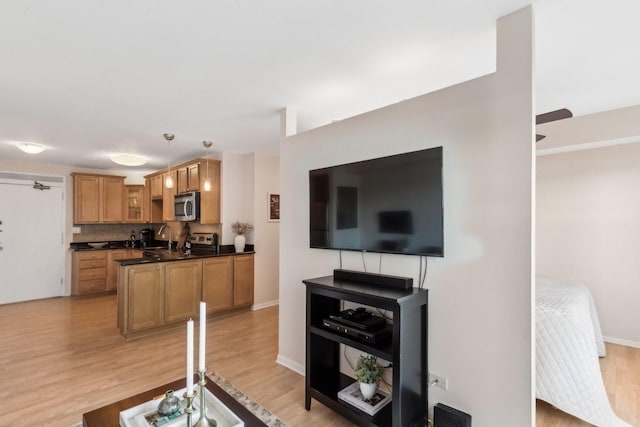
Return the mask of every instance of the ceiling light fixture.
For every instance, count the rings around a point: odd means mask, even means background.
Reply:
[[[34,143],[20,142],[22,143],[17,143],[16,146],[21,150],[26,153],[33,154],[37,154],[43,152],[46,148],[45,146],[38,144]]]
[[[143,157],[138,155],[132,154],[120,153],[122,154],[116,154],[111,156],[110,159],[115,163],[126,166],[139,166],[143,165],[148,161]]]
[[[165,187],[168,188],[173,188],[174,184],[172,175],[171,175],[170,150],[168,150],[168,171],[165,178]],[[164,134],[163,134],[165,139],[166,139],[169,149],[170,147],[170,142],[174,139],[175,135],[166,133]]]
[[[209,153],[209,149],[212,145],[213,143],[209,141],[203,141],[202,143],[205,148],[206,153],[205,157],[206,161],[206,178],[204,184],[204,191],[207,192],[211,191],[211,182],[209,178],[209,173],[208,169],[209,163],[208,155]]]

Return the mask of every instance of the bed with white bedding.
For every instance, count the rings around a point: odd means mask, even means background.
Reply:
[[[536,397],[547,402],[563,411],[599,427],[631,427],[615,415],[610,405],[600,371],[599,356],[604,357],[606,351],[592,295],[586,288],[571,286],[567,281],[538,277],[536,284]]]

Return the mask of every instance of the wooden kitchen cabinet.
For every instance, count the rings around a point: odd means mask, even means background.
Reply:
[[[129,223],[140,223],[144,221],[145,206],[144,185],[125,185],[125,221]]]
[[[200,224],[220,224],[220,161],[214,160],[204,160],[201,162],[200,175],[201,207],[200,218]],[[204,191],[207,178],[211,185],[211,191]]]
[[[98,292],[103,292],[106,290],[107,270],[107,251],[81,251],[79,252],[73,252],[72,259],[72,295],[79,295],[90,294]]]
[[[162,326],[164,322],[164,269],[160,263],[151,263],[120,267],[118,285],[118,325],[125,338],[130,334]]]
[[[114,223],[123,222],[124,216],[123,212],[124,194],[124,181],[125,177],[121,176],[101,175],[72,173],[74,184],[74,203],[73,218],[74,224],[109,223]]]
[[[149,177],[150,193],[150,197],[153,199],[163,199],[163,191],[164,185],[163,178],[163,174],[160,174]]]
[[[234,289],[233,304],[234,308],[250,306],[254,303],[254,254],[249,254],[247,255],[233,256],[234,268]]]
[[[221,257],[204,259],[202,269],[202,300],[207,303],[207,313],[212,314],[233,309],[233,264],[232,257]]]
[[[184,166],[177,169],[177,194],[188,192],[197,191],[201,188],[200,185],[200,172],[199,174],[200,167],[200,163],[195,163],[188,165]]]
[[[164,282],[164,321],[167,323],[198,317],[202,283],[202,260],[198,259],[193,261],[182,261],[165,263]]]
[[[116,290],[117,286],[119,264],[112,261],[117,260],[131,258],[131,249],[115,249],[113,250],[106,250],[107,254],[106,261],[107,259],[106,268],[106,291]]]
[[[209,314],[220,314],[250,307],[254,299],[254,254],[219,256],[171,261],[125,265],[120,266],[118,272],[118,326],[122,335],[127,339],[140,337],[179,325],[185,320],[199,317],[199,301],[206,301]]]
[[[163,221],[175,221],[174,196],[178,193],[176,192],[177,174],[177,170],[173,170],[164,174],[165,179],[167,175],[171,175],[173,180],[174,184],[172,188],[168,188],[163,184]]]

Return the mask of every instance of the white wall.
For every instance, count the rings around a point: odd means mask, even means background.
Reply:
[[[281,143],[281,221],[279,362],[300,371],[304,366],[304,348],[305,288],[301,281],[306,278],[329,275],[338,267],[338,251],[310,249],[308,233],[308,170],[443,145],[444,217],[445,257],[430,259],[426,286],[429,290],[429,369],[449,379],[449,391],[429,388],[430,401],[445,403],[472,414],[474,426],[529,426],[534,418],[532,367],[532,184],[533,164],[532,11],[527,8],[498,21],[498,64],[496,73],[284,139]],[[385,254],[382,260],[382,273],[413,277],[416,284],[419,268],[418,257]],[[343,253],[344,267],[363,270],[359,253]],[[377,265],[379,255],[367,253],[367,264]]]
[[[243,154],[224,152],[222,156],[222,192],[221,196],[222,244],[232,244],[235,236],[230,227],[231,223],[237,220],[251,223],[255,228],[247,234],[247,243],[255,244],[256,251],[254,269],[254,310],[278,303],[279,233],[279,223],[267,222],[267,192],[279,193],[279,157],[271,155],[258,153]]]
[[[604,335],[611,341],[640,347],[640,322],[638,316],[638,303],[640,299],[640,205],[640,143],[631,144],[539,157],[537,161],[537,178],[536,273],[544,275],[566,278],[582,283],[590,289],[594,297]]]
[[[254,153],[253,157],[254,183],[254,237],[256,244],[254,294],[254,309],[276,304],[278,303],[279,255],[279,222],[268,222],[268,193],[280,194],[280,160],[278,156],[268,154]]]
[[[251,154],[241,154],[228,152],[224,152],[221,161],[221,205],[222,239],[221,244],[233,244],[235,234],[230,227],[232,223],[236,221],[253,223],[253,207],[254,193],[253,170],[253,160]],[[253,232],[249,232],[246,236],[248,243],[254,244]]]

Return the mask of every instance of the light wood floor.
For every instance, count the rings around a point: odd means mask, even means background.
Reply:
[[[10,426],[39,425],[66,427],[81,420],[80,414],[184,376],[186,331],[182,328],[126,343],[116,329],[116,301],[114,295],[81,299],[59,298],[0,306],[0,400],[3,409],[0,424]],[[207,358],[208,366],[292,426],[353,426],[350,422],[313,400],[311,412],[304,409],[304,378],[275,363],[277,352],[278,308],[274,307],[252,312],[246,312],[208,321]],[[634,425],[640,426],[640,350],[607,344],[608,357],[602,360],[603,371],[612,404],[618,415]],[[539,401],[537,427],[569,427],[586,425]]]
[[[186,327],[129,342],[123,340],[116,327],[116,298],[112,295],[82,299],[59,298],[0,306],[0,426],[38,425],[66,427],[81,420],[82,413],[185,376]],[[207,360],[209,367],[292,426],[353,426],[349,422],[317,402],[313,402],[311,411],[304,410],[304,377],[275,363],[278,341],[278,307],[209,320],[207,331]]]

